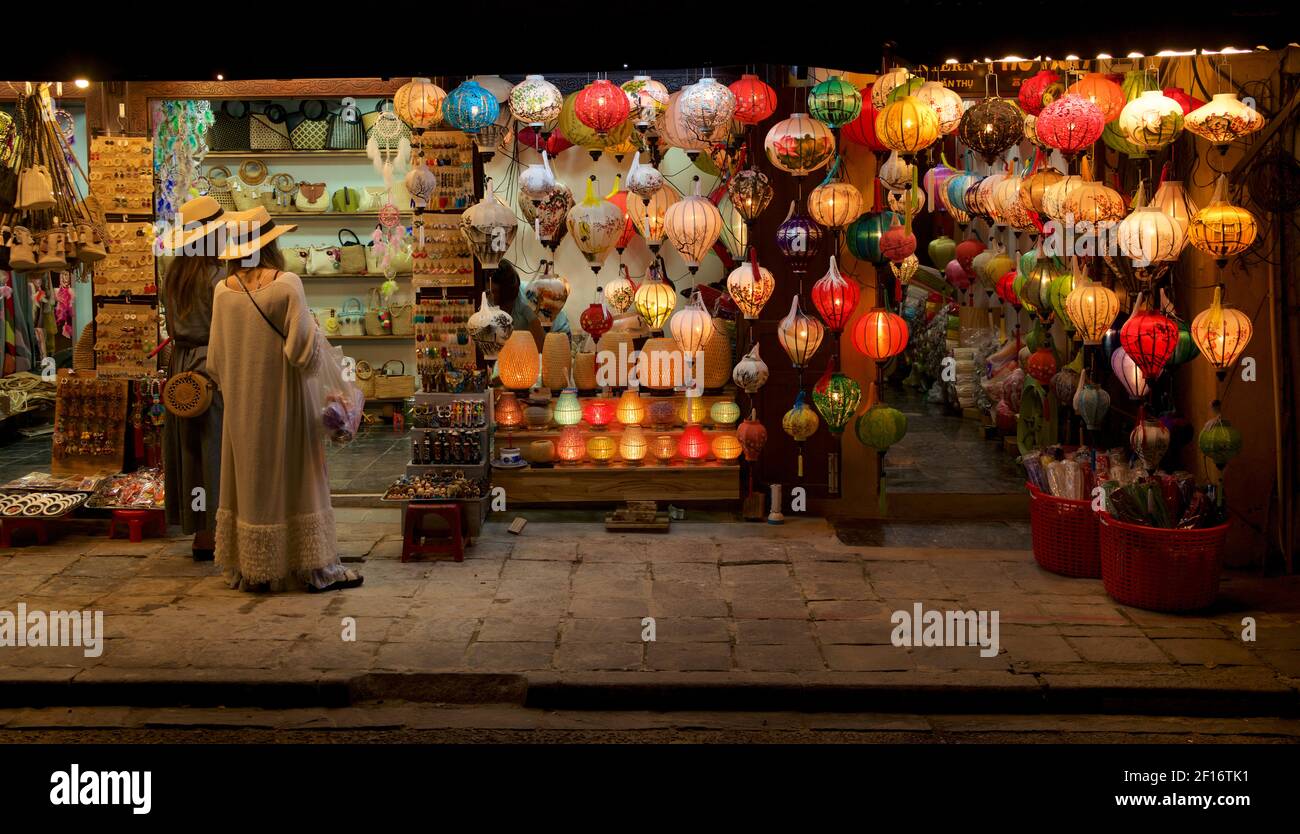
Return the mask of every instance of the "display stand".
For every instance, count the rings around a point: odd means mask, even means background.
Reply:
[[[479,434],[479,458],[472,462],[437,460],[429,463],[415,462],[426,459],[426,455],[413,453],[412,460],[406,467],[406,475],[418,475],[459,470],[468,480],[483,481],[491,476],[490,460],[492,454],[493,398],[490,390],[481,392],[457,393],[417,393],[407,400],[413,405],[431,407],[448,406],[457,401],[481,401],[484,405],[484,420],[482,425],[468,428],[410,427],[413,450],[428,439],[433,446],[438,447],[434,442],[440,433],[451,431],[460,432],[471,431]],[[485,495],[475,499],[455,501],[461,508],[461,523],[470,542],[480,534],[487,512],[489,496]],[[449,503],[444,498],[430,501],[407,501],[406,513],[410,516],[412,509],[421,505]]]

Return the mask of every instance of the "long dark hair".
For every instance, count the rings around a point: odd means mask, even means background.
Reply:
[[[165,300],[174,305],[174,313],[177,319],[186,318],[197,308],[210,303],[213,292],[212,278],[221,264],[213,254],[177,254],[169,265],[164,276]],[[217,252],[217,233],[212,233],[207,240],[195,247],[199,252],[208,253]]]
[[[257,268],[268,268],[280,272],[285,271],[286,261],[275,239],[264,245],[258,252],[258,263]],[[241,271],[244,258],[230,261],[228,274],[233,274]]]

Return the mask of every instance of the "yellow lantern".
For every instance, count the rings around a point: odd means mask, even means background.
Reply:
[[[1198,348],[1215,369],[1221,380],[1226,375],[1226,371],[1237,362],[1253,335],[1253,326],[1249,317],[1239,310],[1221,305],[1222,288],[1216,286],[1211,307],[1197,315],[1191,325],[1191,335]]]
[[[1066,176],[1052,167],[1043,167],[1022,180],[1019,193],[1021,203],[1028,211],[1040,214],[1046,214],[1044,203],[1045,192],[1048,187],[1061,181]]]
[[[662,280],[660,263],[662,259],[657,259],[649,266],[649,276],[636,291],[634,301],[637,312],[648,328],[653,331],[661,331],[676,307],[676,296],[673,288]]]
[[[607,434],[593,434],[587,439],[586,446],[587,456],[593,461],[599,464],[606,464],[614,458],[617,447],[614,438]]]
[[[1075,330],[1082,338],[1085,345],[1099,345],[1107,331],[1113,324],[1120,308],[1118,297],[1112,290],[1098,283],[1080,281],[1081,276],[1076,275],[1075,287],[1065,298],[1065,311]]]
[[[1085,181],[1076,188],[1070,191],[1064,201],[1064,217],[1072,217],[1075,223],[1089,222],[1095,226],[1102,224],[1117,222],[1125,216],[1124,201],[1119,193],[1097,181]]]
[[[818,224],[831,229],[842,229],[862,215],[863,199],[858,189],[850,183],[837,180],[830,180],[814,188],[808,197],[807,201],[809,213]]]
[[[394,111],[399,118],[414,130],[421,131],[435,126],[441,122],[443,117],[442,108],[447,93],[428,78],[414,78],[397,90],[394,96]]]
[[[616,413],[618,422],[626,426],[642,424],[645,417],[645,409],[637,389],[629,388],[621,396],[618,402]]]
[[[506,388],[514,390],[523,390],[531,388],[537,381],[540,370],[540,357],[534,338],[529,331],[515,331],[498,353],[498,372],[502,383]]]
[[[698,176],[694,178],[694,192],[692,196],[674,203],[667,208],[665,215],[665,232],[671,244],[682,257],[692,274],[696,273],[700,263],[718,239],[722,230],[722,217],[716,206],[700,194],[700,180]]]
[[[660,435],[656,437],[651,445],[651,452],[656,459],[663,465],[667,465],[675,456],[677,452],[677,442],[676,438],[670,435]]]
[[[905,154],[914,153],[931,145],[937,140],[940,132],[939,118],[935,110],[914,96],[902,96],[887,105],[876,115],[875,128],[877,139],[888,148]]]
[[[666,217],[668,209],[680,200],[678,193],[670,185],[666,184],[660,188],[647,200],[630,196],[627,202],[628,213],[637,231],[646,241],[651,251],[657,253],[666,233]]]
[[[1213,257],[1222,265],[1227,259],[1248,249],[1254,243],[1257,233],[1257,226],[1254,216],[1246,209],[1226,202],[1225,197],[1226,178],[1220,174],[1212,202],[1194,216],[1188,231],[1190,242],[1199,250]]]
[[[729,426],[735,423],[740,419],[741,413],[739,406],[734,401],[720,400],[713,404],[709,411],[710,417],[715,425],[722,426]]]
[[[625,429],[620,437],[618,447],[620,457],[625,461],[632,464],[640,463],[645,457],[647,453],[647,441],[643,431],[639,425],[631,425]]]
[[[704,423],[709,414],[709,409],[704,404],[702,397],[687,394],[683,397],[677,413],[680,421],[683,425]]]
[[[743,446],[734,434],[717,434],[711,442],[711,449],[715,458],[723,462],[730,462],[736,460],[743,453]]]

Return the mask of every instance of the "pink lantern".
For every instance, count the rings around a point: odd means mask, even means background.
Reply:
[[[1069,93],[1047,105],[1037,118],[1036,129],[1038,137],[1046,146],[1057,149],[1068,155],[1076,154],[1094,143],[1102,134],[1105,124],[1102,110],[1099,105],[1077,94]]]
[[[948,282],[958,290],[964,291],[970,287],[970,277],[959,261],[954,258],[945,266],[945,276]]]

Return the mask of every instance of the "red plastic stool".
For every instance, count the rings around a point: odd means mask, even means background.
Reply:
[[[48,521],[41,518],[11,517],[0,520],[0,547],[7,548],[12,547],[12,535],[21,532],[34,532],[37,544],[43,545],[48,543]]]
[[[451,555],[457,563],[464,560],[464,542],[461,530],[461,509],[459,504],[440,504],[409,502],[405,509],[403,530],[404,540],[401,561],[408,562],[419,556],[440,555]],[[442,536],[430,536],[424,528],[425,517],[439,517],[447,527],[447,533]]]
[[[130,543],[140,543],[146,534],[160,536],[165,535],[166,531],[165,515],[163,510],[131,510],[117,509],[112,511],[112,519],[110,523],[108,535],[110,539],[115,537],[118,523],[122,522],[127,525]]]

